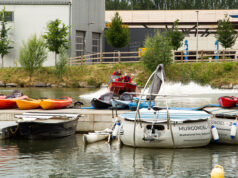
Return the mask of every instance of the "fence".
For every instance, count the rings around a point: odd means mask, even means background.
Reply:
[[[138,52],[124,52],[116,51],[114,52],[103,52],[86,55],[75,57],[69,59],[69,64],[72,65],[96,64],[101,64],[118,63],[130,63],[137,62],[139,61],[141,57],[138,54]]]
[[[131,52],[125,52],[115,51],[113,52],[103,52],[86,55],[71,58],[70,57],[68,61],[69,65],[85,65],[100,64],[121,63],[132,63],[140,61],[141,57],[138,52],[139,51]],[[236,61],[238,62],[237,56],[237,52],[238,50],[220,50],[216,51],[206,50],[200,50],[197,55],[197,51],[186,51],[174,51],[173,54],[173,62],[175,63],[196,62],[215,62],[232,61]]]

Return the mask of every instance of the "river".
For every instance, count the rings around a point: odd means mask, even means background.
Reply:
[[[206,147],[189,149],[148,149],[138,148],[136,149],[119,145],[117,141],[109,145],[103,141],[85,146],[83,143],[81,134],[77,134],[66,138],[51,140],[0,140],[0,177],[167,177],[174,178],[183,177],[187,178],[198,177],[209,177],[212,169],[214,165],[219,164],[224,167],[226,177],[238,177],[237,166],[238,168],[238,145],[221,145],[211,144]],[[238,90],[225,90],[213,89],[208,86],[200,86],[194,83],[186,85],[167,83],[162,89],[160,94],[177,95],[176,97],[168,97],[167,99],[169,106],[184,107],[198,107],[207,104],[216,104],[218,96],[229,95],[238,96]],[[22,91],[31,97],[49,97],[56,98],[62,96],[71,96],[75,101],[79,100],[84,102],[86,106],[90,105],[90,99],[98,96],[104,93],[107,89],[73,89],[69,88],[65,89],[37,88],[23,88]],[[156,101],[157,105],[164,105],[164,98],[158,97]],[[9,94],[13,89],[2,88],[0,93]]]

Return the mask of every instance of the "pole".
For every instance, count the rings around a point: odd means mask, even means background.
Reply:
[[[198,19],[199,11],[196,11],[197,15],[197,28],[196,35],[197,39],[196,50],[196,62],[198,62]]]

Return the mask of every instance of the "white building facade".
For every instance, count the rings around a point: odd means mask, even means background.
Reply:
[[[98,52],[102,51],[102,41],[105,22],[105,0],[32,0],[0,0],[0,11],[5,7],[5,10],[11,14],[7,25],[11,27],[9,34],[10,39],[14,42],[10,45],[14,47],[9,54],[4,57],[4,66],[6,67],[19,66],[18,57],[19,50],[25,40],[25,43],[31,36],[35,34],[39,36],[43,34],[47,31],[47,23],[54,20],[59,19],[66,25],[70,27],[69,44],[69,56],[72,57],[94,52]],[[54,66],[54,52],[48,52],[48,57],[43,66]]]

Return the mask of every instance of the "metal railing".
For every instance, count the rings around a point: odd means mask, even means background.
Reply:
[[[68,63],[70,65],[85,65],[102,64],[123,63],[132,63],[139,62],[141,58],[138,51],[130,52],[125,52],[116,51],[112,52],[102,52],[85,55],[76,57],[69,58]],[[215,51],[207,50],[199,50],[198,53],[198,58],[196,51],[184,51],[174,51],[173,54],[173,63],[178,63],[197,62],[216,62],[233,61],[238,62],[237,50],[219,50]]]

